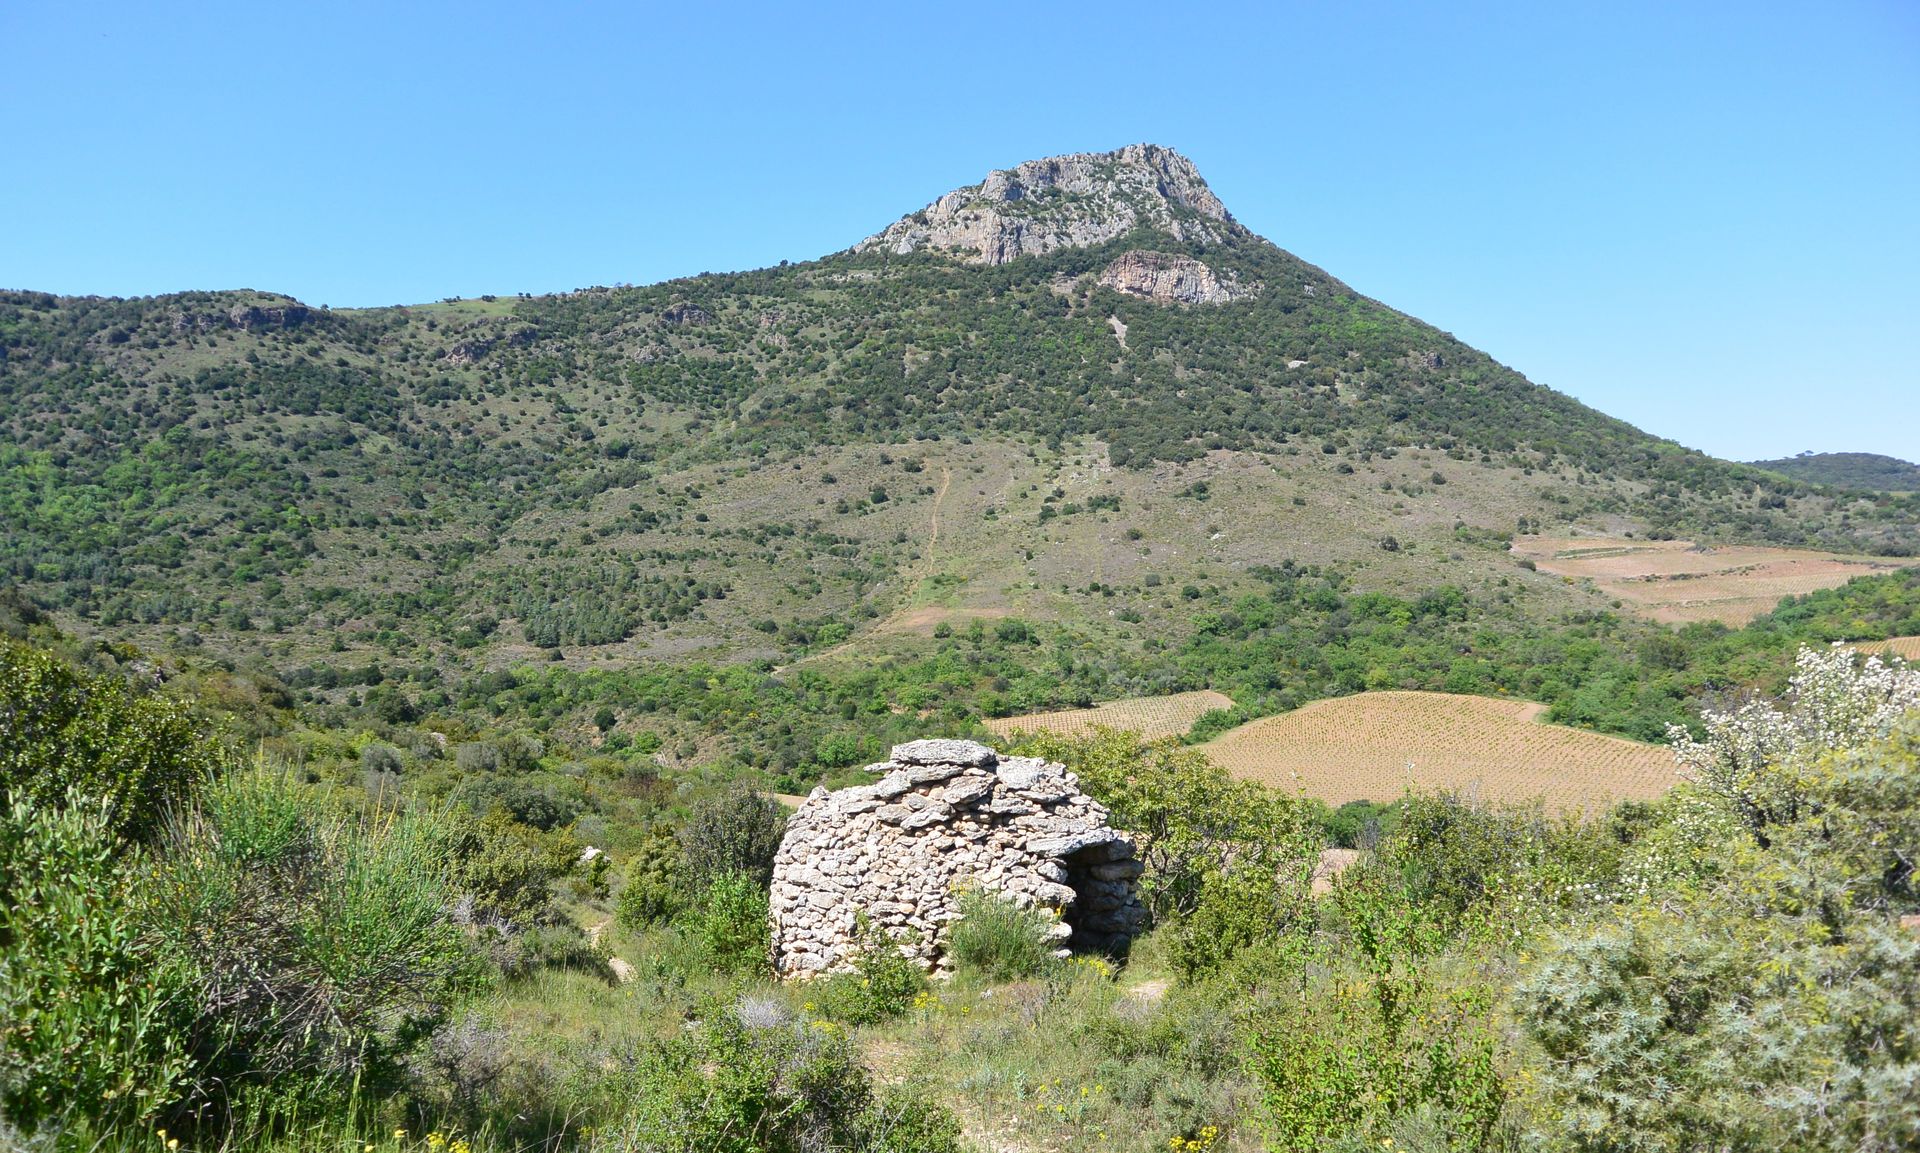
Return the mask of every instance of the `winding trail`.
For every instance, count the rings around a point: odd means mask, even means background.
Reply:
[[[850,649],[866,635],[885,631],[909,612],[913,595],[925,581],[933,575],[940,532],[940,510],[951,484],[952,476],[951,467],[942,466],[941,481],[935,497],[930,515],[929,533],[922,559],[894,610],[868,629],[868,633],[853,637],[830,648],[803,657],[788,665],[776,667],[773,671],[776,675],[796,666],[840,654]]]
[[[636,975],[636,971],[630,963],[620,957],[608,955],[608,967],[618,983],[626,983],[632,981]],[[611,923],[610,918],[591,926],[586,930],[589,942],[593,946],[598,947],[605,931]]]

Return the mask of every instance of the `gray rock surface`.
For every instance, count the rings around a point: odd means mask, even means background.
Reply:
[[[1131,838],[1106,826],[1107,810],[1078,790],[1078,780],[1062,766],[1030,758],[999,758],[988,747],[967,741],[918,741],[897,747],[890,762],[869,767],[884,776],[874,784],[830,792],[817,788],[793,815],[775,859],[770,915],[775,965],[782,976],[809,976],[849,969],[860,945],[858,927],[863,917],[898,942],[903,952],[931,970],[945,970],[946,927],[958,917],[956,894],[969,886],[994,891],[1024,906],[1039,906],[1059,916],[1049,934],[1066,949],[1118,952],[1146,922],[1133,885],[1140,871]]]
[[[967,767],[990,767],[998,763],[998,755],[990,748],[975,742],[953,739],[923,739],[895,746],[890,753],[892,764],[940,769],[950,768],[954,771],[944,774],[950,776]],[[909,769],[909,779],[937,779],[932,776],[919,778]]]
[[[1112,262],[1099,278],[1099,284],[1119,292],[1161,302],[1193,305],[1224,304],[1253,294],[1235,279],[1222,280],[1204,263],[1192,257],[1147,251],[1126,252]]]
[[[855,251],[883,250],[902,255],[921,250],[941,251],[970,263],[993,265],[1062,248],[1093,246],[1148,226],[1181,240],[1208,244],[1246,233],[1207,186],[1190,160],[1176,152],[1153,144],[1135,144],[1112,152],[1075,154],[1031,161],[989,174],[980,184],[958,189],[855,246]]]

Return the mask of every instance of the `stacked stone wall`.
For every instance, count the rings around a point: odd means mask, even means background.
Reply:
[[[967,741],[925,740],[896,746],[888,762],[869,767],[882,775],[876,783],[832,792],[817,788],[792,817],[775,859],[770,914],[776,970],[784,976],[807,976],[849,969],[861,945],[861,919],[887,934],[930,970],[945,970],[947,927],[958,917],[957,895],[969,886],[999,893],[1018,904],[1046,909],[1058,917],[1051,931],[1059,951],[1121,952],[1147,919],[1134,885],[1142,870],[1130,838],[1107,825],[1108,810],[1080,791],[1077,777],[1060,765],[1033,758],[1001,757],[986,746]]]

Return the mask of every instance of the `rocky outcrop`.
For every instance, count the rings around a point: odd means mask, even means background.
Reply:
[[[473,338],[454,343],[444,354],[444,359],[454,365],[466,365],[475,363],[488,355],[495,345],[495,340],[490,338]]]
[[[496,330],[490,335],[470,337],[453,343],[443,355],[444,359],[453,365],[470,365],[483,359],[503,342],[510,347],[524,347],[533,343],[537,336],[537,331],[531,327],[522,327],[503,335]]]
[[[699,326],[711,323],[713,319],[712,315],[698,305],[690,302],[681,301],[672,304],[662,312],[662,318],[666,323],[676,326]]]
[[[308,306],[290,300],[283,304],[261,305],[235,305],[222,312],[176,312],[171,319],[174,332],[227,330],[293,329],[313,320],[314,312]]]
[[[993,265],[1062,248],[1098,245],[1141,227],[1152,228],[1184,241],[1213,244],[1244,233],[1187,158],[1172,150],[1149,144],[1137,144],[1112,152],[1069,155],[1027,162],[1008,170],[991,172],[981,184],[957,190],[854,247],[856,251],[883,250],[902,255],[925,249],[948,253],[971,263]]]
[[[1233,276],[1223,281],[1204,263],[1192,257],[1147,251],[1127,252],[1111,263],[1099,278],[1099,284],[1119,292],[1161,302],[1194,305],[1227,303],[1251,294]]]
[[[770,914],[775,967],[782,976],[806,976],[848,969],[859,946],[862,917],[901,944],[903,951],[931,969],[945,968],[946,927],[957,918],[956,893],[970,886],[997,892],[1024,906],[1039,906],[1060,915],[1052,932],[1062,951],[1120,951],[1147,920],[1134,888],[1142,869],[1129,836],[1107,826],[1107,810],[1078,789],[1078,779],[1061,765],[1033,758],[1001,757],[986,746],[966,741],[926,739],[895,747],[888,762],[870,767],[883,775],[877,783],[832,792],[816,788],[791,818],[775,859]]]

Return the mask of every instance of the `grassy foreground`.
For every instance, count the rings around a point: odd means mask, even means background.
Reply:
[[[207,741],[174,700],[12,644],[4,649],[0,829],[0,1146],[33,1150],[862,1153],[1073,1150],[1276,1151],[1904,1150],[1919,1142],[1920,964],[1914,860],[1920,836],[1920,674],[1839,649],[1803,651],[1787,698],[1703,715],[1701,736],[1673,735],[1688,781],[1668,795],[1585,819],[1435,792],[1341,813],[1230,777],[1194,749],[1115,732],[1033,736],[1020,750],[1065,761],[1141,845],[1141,893],[1157,924],[1125,958],[1051,958],[1040,919],[984,891],[965,894],[947,943],[959,975],[936,984],[871,932],[852,971],[802,985],[769,978],[766,879],[785,815],[751,789],[691,790],[625,837],[616,867],[497,804],[435,801],[377,754],[359,790]],[[1358,847],[1358,859],[1329,886],[1314,881],[1330,839]]]

